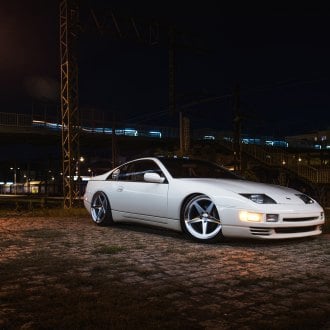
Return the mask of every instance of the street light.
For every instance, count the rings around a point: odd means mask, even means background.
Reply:
[[[77,181],[80,177],[80,163],[83,163],[85,160],[86,159],[82,156],[80,156],[78,160],[76,162],[76,168],[75,173]]]

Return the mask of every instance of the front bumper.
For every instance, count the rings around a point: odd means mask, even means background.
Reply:
[[[286,239],[304,237],[320,235],[322,232],[322,224],[318,224],[309,226],[289,227],[283,227],[273,226],[271,227],[255,226],[244,227],[240,226],[233,226],[223,225],[222,232],[225,237],[240,237],[245,238],[268,239]]]
[[[278,214],[278,221],[274,222],[268,222],[264,221],[258,222],[244,222],[239,220],[239,210],[233,209],[221,210],[220,215],[223,224],[222,231],[223,235],[229,237],[239,237],[265,239],[284,239],[314,236],[322,233],[322,226],[325,224],[323,208],[318,208],[316,209],[307,211],[303,210],[295,211],[290,210],[286,212],[278,212],[278,210],[269,210],[269,213],[274,213]]]

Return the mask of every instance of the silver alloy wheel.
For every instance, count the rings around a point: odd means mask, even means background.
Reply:
[[[91,212],[92,218],[95,223],[100,224],[106,221],[108,217],[109,208],[109,204],[108,200],[106,196],[103,192],[97,192],[94,196],[92,201],[91,208]]]
[[[204,195],[198,195],[191,199],[185,206],[183,215],[185,227],[188,233],[195,238],[202,240],[209,240],[215,238],[221,231],[222,225],[215,205],[210,198]]]

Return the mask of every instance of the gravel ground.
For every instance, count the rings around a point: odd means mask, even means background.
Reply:
[[[114,286],[133,287],[141,292],[151,304],[162,300],[168,306],[164,313],[168,312],[175,313],[180,320],[186,320],[187,330],[193,325],[198,329],[330,329],[330,234],[325,234],[312,238],[269,242],[245,240],[231,240],[224,243],[212,245],[197,244],[186,239],[179,233],[131,225],[123,225],[111,227],[99,227],[93,224],[88,216],[84,217],[51,218],[33,217],[0,217],[0,273],[5,274],[14,263],[42,251],[53,258],[64,258],[73,262],[69,272],[88,278],[95,275],[95,270]],[[57,283],[47,290],[65,290],[54,277],[50,278],[37,267],[24,265],[15,278],[4,277],[0,285],[0,328],[4,329],[11,328],[11,319],[15,314],[20,329],[44,328],[36,321],[37,316],[32,314],[21,316],[18,302],[10,298],[24,287],[29,294],[29,299],[39,295],[38,288],[48,283]],[[162,325],[158,323],[157,328],[161,329]],[[151,325],[145,328],[156,327]]]

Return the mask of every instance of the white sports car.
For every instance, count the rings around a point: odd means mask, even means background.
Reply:
[[[84,205],[90,213],[93,221],[99,225],[105,225],[121,222],[132,222],[157,226],[184,232],[189,237],[196,241],[209,243],[219,241],[225,237],[235,237],[269,239],[280,239],[310,236],[321,234],[324,221],[324,211],[318,203],[308,196],[296,190],[280,186],[246,181],[227,170],[212,163],[184,158],[161,158],[149,157],[128,162],[102,175],[94,177],[88,182],[84,198]]]

